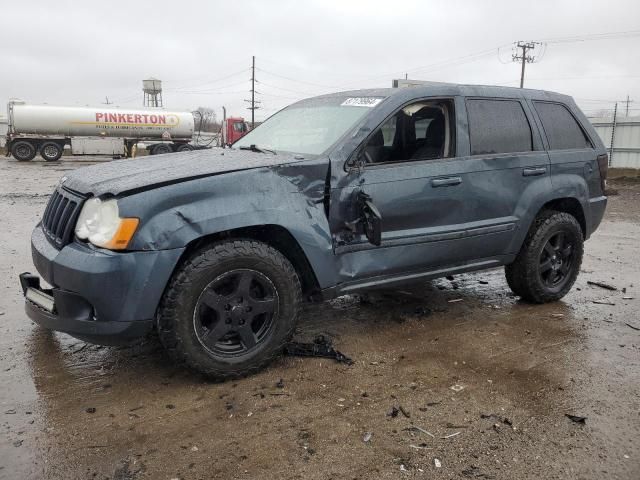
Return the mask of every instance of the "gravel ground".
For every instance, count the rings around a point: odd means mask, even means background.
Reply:
[[[587,244],[583,269],[572,292],[561,302],[541,306],[527,305],[512,296],[499,269],[418,284],[410,288],[361,297],[349,296],[305,309],[297,336],[305,341],[321,333],[331,338],[338,349],[356,361],[352,367],[326,359],[283,357],[264,372],[240,381],[215,384],[169,363],[155,337],[131,347],[98,347],[34,326],[25,315],[16,275],[32,269],[28,236],[43,211],[49,194],[62,173],[98,160],[65,159],[56,165],[0,159],[0,246],[0,411],[0,478],[15,479],[254,479],[490,478],[499,479],[640,479],[640,317],[640,184],[632,182],[611,183],[619,195],[611,197],[605,221]],[[616,292],[587,284],[590,280],[616,285]],[[565,414],[587,417],[584,424],[571,421]]]

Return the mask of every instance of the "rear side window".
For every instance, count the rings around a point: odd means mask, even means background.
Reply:
[[[591,148],[592,146],[582,129],[568,109],[564,105],[544,102],[534,102],[535,108],[539,115],[551,150],[576,149]]]
[[[519,101],[513,100],[470,99],[466,101],[467,107],[471,148],[471,155],[488,154],[495,154],[532,151],[532,135],[530,126],[523,109]]]

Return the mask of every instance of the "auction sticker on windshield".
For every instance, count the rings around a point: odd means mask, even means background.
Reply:
[[[353,106],[368,107],[372,108],[379,104],[383,99],[374,97],[350,97],[345,100],[340,106]]]

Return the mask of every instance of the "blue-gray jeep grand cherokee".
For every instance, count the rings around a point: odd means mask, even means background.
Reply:
[[[306,99],[281,110],[228,149],[213,149],[119,161],[78,169],[60,180],[32,237],[33,264],[51,288],[41,287],[39,277],[27,273],[20,275],[29,317],[42,326],[97,343],[127,342],[156,328],[163,344],[176,359],[213,378],[229,378],[255,372],[277,356],[291,337],[303,299],[324,299],[378,287],[385,287],[504,265],[507,283],[517,296],[535,303],[555,301],[567,294],[580,270],[584,242],[600,224],[606,205],[604,189],[608,161],[603,143],[570,97],[550,92],[496,87],[435,84],[412,88],[350,91]]]

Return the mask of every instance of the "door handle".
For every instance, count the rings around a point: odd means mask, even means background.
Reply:
[[[431,183],[433,187],[437,187],[452,186],[458,185],[462,183],[462,181],[461,177],[447,177],[445,178],[440,178],[431,180]]]
[[[523,171],[523,176],[536,176],[543,175],[547,172],[546,167],[536,167],[532,168],[524,168]]]

